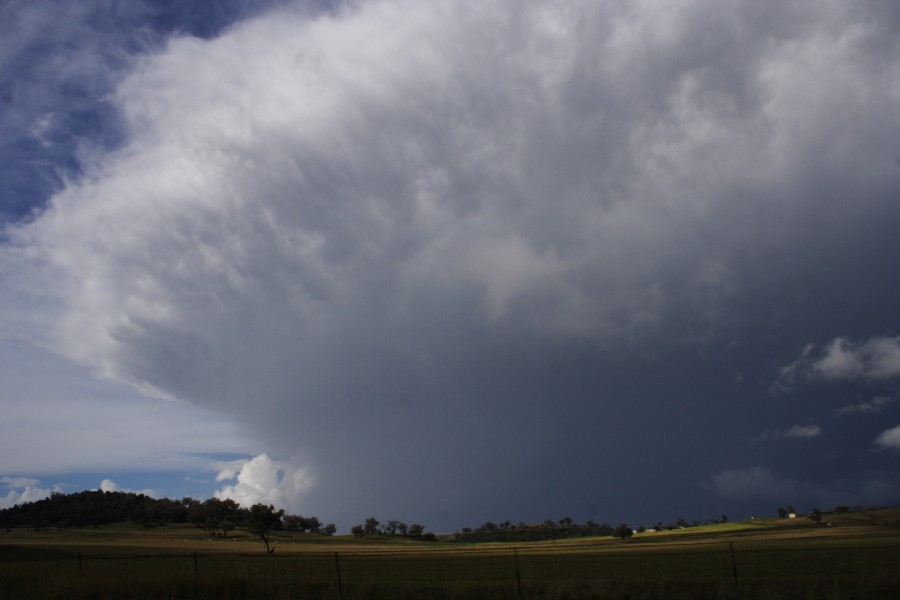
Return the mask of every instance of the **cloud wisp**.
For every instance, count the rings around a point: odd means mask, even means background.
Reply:
[[[896,401],[896,398],[882,396],[878,396],[867,402],[863,402],[856,404],[846,405],[835,411],[834,416],[843,416],[857,414],[877,414],[883,412]]]
[[[770,429],[765,431],[759,436],[754,439],[755,441],[769,439],[789,439],[808,440],[817,437],[822,434],[822,428],[816,425],[797,425],[783,429]]]

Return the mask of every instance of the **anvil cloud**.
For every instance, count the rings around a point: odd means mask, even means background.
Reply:
[[[637,519],[665,510],[706,510],[737,497],[748,472],[804,499],[831,498],[829,470],[864,487],[891,477],[884,454],[870,452],[874,436],[899,419],[892,407],[850,433],[772,435],[762,444],[749,444],[754,431],[787,431],[798,422],[812,423],[857,400],[828,388],[847,379],[836,361],[858,357],[858,384],[880,384],[879,396],[895,395],[900,203],[900,71],[897,9],[887,2],[492,2],[481,4],[378,0],[345,4],[317,17],[288,4],[238,23],[209,39],[178,35],[130,65],[109,99],[124,127],[119,147],[96,155],[33,219],[9,229],[5,260],[28,293],[42,299],[36,316],[59,353],[103,378],[126,383],[144,394],[194,403],[229,416],[264,441],[266,451],[309,469],[309,478],[289,486],[310,510],[460,524],[478,518],[542,519],[558,510],[595,517],[637,506]],[[780,469],[825,483],[780,486],[759,462],[775,460],[779,438],[798,436],[867,456],[864,473],[848,461],[825,465],[811,449]],[[823,376],[783,381],[805,346],[834,341],[816,364]],[[651,499],[652,483],[681,490],[684,501],[665,508]],[[804,396],[818,385],[819,405]]]

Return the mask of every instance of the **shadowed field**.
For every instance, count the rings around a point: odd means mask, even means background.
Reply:
[[[897,510],[842,515],[829,526],[800,521],[764,519],[662,533],[640,534],[626,541],[605,537],[550,542],[462,544],[447,542],[428,543],[388,538],[325,537],[302,534],[275,534],[277,553],[268,556],[248,534],[238,531],[226,539],[209,537],[194,527],[170,526],[148,529],[131,525],[85,530],[11,530],[0,534],[0,598],[436,598],[663,598],[900,598],[900,530]]]

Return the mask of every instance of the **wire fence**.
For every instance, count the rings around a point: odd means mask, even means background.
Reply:
[[[599,582],[700,581],[728,583],[737,586],[751,582],[811,578],[858,578],[862,576],[896,578],[900,570],[900,544],[852,544],[756,545],[728,542],[701,544],[665,549],[632,546],[577,549],[557,549],[518,547],[475,549],[438,548],[410,551],[364,551],[325,553],[238,554],[204,553],[161,554],[77,553],[77,573],[84,576],[128,577],[130,573],[160,572],[175,577],[212,580],[233,577],[286,581],[330,588],[336,598],[344,598],[347,591],[374,585],[411,587],[461,585],[503,587],[522,599],[524,589],[559,581],[587,584]]]

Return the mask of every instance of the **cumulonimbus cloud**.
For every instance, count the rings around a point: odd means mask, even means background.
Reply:
[[[51,329],[56,350],[97,373],[159,396],[180,398],[228,412],[267,439],[278,456],[313,454],[309,467],[322,485],[337,477],[388,489],[410,470],[431,478],[413,493],[447,497],[455,459],[473,465],[457,474],[474,488],[531,460],[516,440],[536,434],[554,383],[527,384],[534,366],[565,363],[554,354],[569,344],[606,348],[701,336],[758,317],[743,296],[771,291],[803,265],[815,267],[831,233],[892,221],[896,192],[897,88],[884,74],[894,72],[893,32],[874,9],[808,3],[803,19],[790,9],[690,0],[664,11],[654,2],[496,2],[480,6],[406,0],[378,0],[351,5],[315,20],[287,8],[237,25],[212,41],[180,36],[136,66],[111,98],[129,134],[121,149],[89,160],[84,177],[70,183],[35,220],[11,230],[3,261],[35,298],[36,317]],[[869,361],[862,374],[888,373],[893,363]],[[469,439],[463,446],[455,432],[464,427]]]

